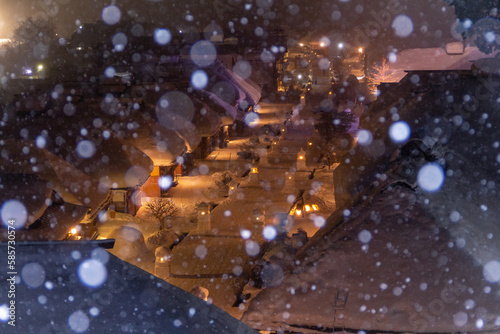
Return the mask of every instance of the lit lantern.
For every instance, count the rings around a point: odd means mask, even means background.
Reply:
[[[300,217],[300,216],[304,217],[305,214],[312,213],[318,211],[319,211],[319,206],[316,204],[305,202],[303,198],[300,198],[292,208],[290,211],[290,215]]]
[[[304,170],[307,168],[306,165],[305,156],[306,152],[302,149],[299,150],[297,157],[297,164],[296,166],[298,170]]]
[[[256,174],[258,173],[258,168],[254,167],[251,168],[251,173]]]

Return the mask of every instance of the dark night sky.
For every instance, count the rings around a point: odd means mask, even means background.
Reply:
[[[28,16],[43,18],[52,18],[60,35],[69,37],[76,27],[75,21],[94,22],[101,18],[102,9],[113,2],[121,8],[122,19],[130,16],[137,21],[174,29],[190,26],[201,30],[213,21],[224,28],[229,27],[229,22],[233,22],[234,29],[248,33],[255,33],[256,28],[268,29],[273,26],[287,26],[289,38],[299,39],[311,32],[315,39],[325,35],[333,41],[350,36],[352,42],[368,41],[382,49],[394,46],[398,48],[421,46],[438,46],[453,39],[450,29],[455,17],[453,8],[447,6],[443,0],[323,0],[319,1],[309,0],[127,0],[118,1],[86,0],[0,0],[0,37],[8,37],[19,21]],[[411,18],[414,26],[412,35],[405,38],[396,37],[390,23],[398,14],[404,14]],[[194,15],[192,21],[186,20],[186,14]],[[377,34],[370,37],[370,31]],[[242,23],[245,19],[249,20],[247,24]]]

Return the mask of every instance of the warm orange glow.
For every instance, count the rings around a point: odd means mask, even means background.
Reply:
[[[310,212],[311,210],[311,206],[309,205],[305,205],[304,208],[306,212]]]
[[[314,211],[318,211],[319,209],[318,205],[314,204],[312,204],[312,207]]]
[[[303,160],[305,158],[303,156],[299,156],[299,160]]]
[[[207,212],[203,211],[202,210],[201,215],[206,215],[206,213]]]
[[[254,174],[258,173],[258,168],[257,168],[253,167],[255,168],[251,168],[251,173],[255,173]]]
[[[363,53],[363,48],[359,47],[361,48],[358,49],[359,53]]]
[[[77,233],[79,231],[75,228],[73,228],[70,230],[70,234],[74,234],[73,235]]]
[[[311,146],[312,146],[312,142],[308,142],[308,145]]]

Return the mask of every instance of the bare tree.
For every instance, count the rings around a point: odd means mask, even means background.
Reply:
[[[374,65],[368,76],[368,81],[371,94],[372,93],[376,93],[377,87],[380,83],[389,82],[394,82],[395,78],[394,74],[391,70],[386,58],[384,58],[381,64]]]
[[[13,33],[13,42],[16,44],[30,44],[34,45],[38,43],[42,43],[49,44],[54,42],[56,36],[53,21],[49,21],[37,19],[33,19],[32,17],[28,17],[28,18],[18,24]]]
[[[145,207],[149,216],[154,218],[158,220],[160,224],[159,227],[160,230],[163,230],[165,226],[165,222],[168,217],[175,217],[180,211],[180,210],[171,199],[158,198],[154,198],[147,203]]]

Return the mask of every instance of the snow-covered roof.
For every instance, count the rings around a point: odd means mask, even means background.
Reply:
[[[17,243],[16,250],[20,253],[15,262],[19,273],[19,282],[16,286],[16,299],[23,303],[16,303],[16,332],[29,333],[41,333],[49,331],[103,333],[153,331],[159,333],[256,333],[246,325],[235,319],[220,309],[108,253],[103,247],[109,247],[105,241],[93,242],[77,242]],[[0,290],[1,296],[6,296],[10,284],[1,284]],[[1,244],[1,255],[7,258],[7,244]],[[0,322],[2,332],[10,327],[4,322]],[[0,302],[2,310],[9,300],[5,299]]]
[[[494,58],[498,52],[498,51],[488,55],[483,53],[476,47],[469,46],[464,48],[463,54],[448,54],[444,48],[425,48],[409,49],[403,50],[397,54],[397,60],[394,62],[388,62],[389,66],[389,72],[394,73],[394,81],[398,81],[406,75],[405,71],[426,70],[467,70],[471,69],[472,61],[483,58]]]
[[[334,327],[351,332],[359,331],[443,333],[476,331],[479,327],[484,330],[491,330],[498,327],[495,322],[500,313],[500,308],[490,282],[485,280],[484,271],[444,227],[439,227],[425,212],[425,208],[411,189],[401,186],[373,194],[370,201],[353,209],[350,217],[330,221],[330,230],[322,236],[312,240],[300,254],[293,274],[288,275],[279,287],[265,289],[253,299],[242,320],[254,328],[262,330],[286,330],[307,333],[333,332]]]

